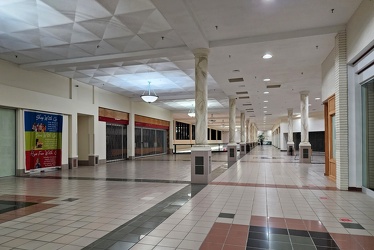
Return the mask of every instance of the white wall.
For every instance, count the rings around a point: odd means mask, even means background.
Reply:
[[[310,132],[314,132],[323,131],[325,130],[324,123],[324,117],[323,112],[318,112],[320,113],[314,113],[313,116],[309,117],[308,122],[309,133]],[[279,145],[281,150],[287,150],[287,142],[285,138],[286,138],[284,134],[288,134],[288,122],[287,118],[283,118],[280,124],[280,140]],[[301,132],[301,119],[296,117],[293,121],[293,131],[294,133]]]
[[[333,49],[322,64],[322,97],[321,95],[322,101],[326,101],[329,97],[335,94],[335,49]]]
[[[362,68],[357,68],[349,67],[348,76],[348,105],[349,140],[350,144],[349,153],[349,187],[362,187],[363,174],[362,163],[363,159],[362,136],[362,112],[361,88],[360,83],[366,78],[371,76],[364,73],[371,69],[366,70],[363,74],[357,75],[356,71]],[[350,20],[347,26],[347,57],[348,63],[352,63],[368,51],[374,44],[374,1],[364,0]],[[373,58],[373,52],[366,55],[366,58]]]
[[[367,49],[374,45],[374,1],[370,0],[363,0],[361,4],[349,21],[347,27],[347,60],[351,63],[357,59],[364,54]]]

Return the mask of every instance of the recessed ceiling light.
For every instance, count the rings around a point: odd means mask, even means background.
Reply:
[[[315,100],[320,100],[322,98],[316,97]]]
[[[267,108],[267,106],[262,107],[265,108]]]
[[[264,82],[268,82],[272,79],[266,78],[268,79],[263,79]]]
[[[267,113],[267,110],[265,110],[264,113]]]
[[[266,53],[263,57],[263,59],[268,59],[272,58],[272,55],[267,53],[267,55]]]
[[[267,103],[269,101],[266,100],[263,102]]]
[[[269,92],[267,91],[265,91],[264,94],[269,94]]]

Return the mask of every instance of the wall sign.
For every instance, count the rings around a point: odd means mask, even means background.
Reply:
[[[62,131],[62,127],[63,119],[62,115],[58,115],[40,112],[24,111],[25,131],[25,147],[26,167],[26,171],[51,167],[61,166]]]

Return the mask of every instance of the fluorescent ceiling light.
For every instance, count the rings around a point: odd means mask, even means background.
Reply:
[[[267,106],[262,107],[265,108],[267,108]]]
[[[268,59],[272,58],[272,55],[268,53],[264,55],[263,58],[264,59]]]
[[[266,100],[263,102],[268,103],[268,101]]]
[[[269,94],[269,92],[267,91],[265,91],[264,94]]]
[[[322,98],[316,97],[315,100],[320,100]]]
[[[262,80],[265,82],[268,82],[272,79],[267,78]]]

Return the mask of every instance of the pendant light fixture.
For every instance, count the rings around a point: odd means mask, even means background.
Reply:
[[[188,116],[193,117],[195,117],[195,110],[192,104],[192,108],[189,110],[188,115]]]
[[[142,100],[148,103],[152,103],[156,101],[158,98],[158,97],[154,91],[153,92],[153,96],[151,93],[150,85],[150,81],[148,81],[148,93],[146,94],[145,95],[146,91],[144,91],[142,95],[141,94],[141,98],[144,99]]]

